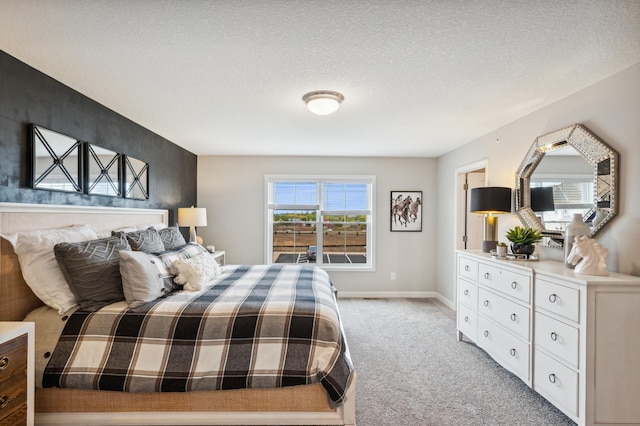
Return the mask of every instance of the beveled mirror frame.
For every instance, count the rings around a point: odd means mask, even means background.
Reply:
[[[595,236],[598,232],[616,216],[618,208],[617,204],[618,190],[618,153],[581,124],[575,124],[537,137],[516,172],[516,211],[519,217],[525,225],[539,230],[544,237],[548,237],[557,243],[561,243],[564,236],[564,231],[546,229],[539,217],[531,209],[530,187],[532,174],[547,152],[562,148],[568,145],[573,147],[593,167],[594,189],[592,206],[582,219],[591,227],[591,237]],[[593,219],[599,211],[605,214],[600,221],[593,225]]]

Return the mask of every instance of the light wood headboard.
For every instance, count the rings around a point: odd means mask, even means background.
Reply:
[[[0,233],[7,234],[17,232],[56,228],[78,224],[91,224],[97,229],[99,233],[120,227],[145,224],[168,223],[168,211],[160,209],[141,209],[100,207],[23,204],[17,203],[0,203]],[[10,243],[5,238],[0,238],[0,321],[21,321],[32,310],[43,304],[31,291],[23,279],[18,259]]]

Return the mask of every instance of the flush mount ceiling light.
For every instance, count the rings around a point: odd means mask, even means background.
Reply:
[[[302,98],[307,105],[308,110],[313,113],[319,115],[327,115],[333,113],[338,109],[340,104],[344,99],[343,95],[334,91],[315,91],[305,94]]]

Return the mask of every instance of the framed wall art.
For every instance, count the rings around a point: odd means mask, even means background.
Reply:
[[[422,232],[422,191],[391,191],[390,208],[390,231],[395,232]]]

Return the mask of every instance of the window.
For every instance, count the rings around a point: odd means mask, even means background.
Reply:
[[[267,224],[267,232],[266,263],[310,263],[336,269],[373,269],[373,199],[375,176],[299,176],[265,175],[267,202],[266,212]]]

